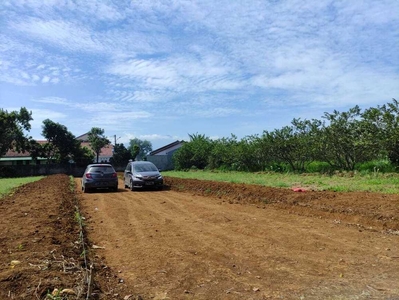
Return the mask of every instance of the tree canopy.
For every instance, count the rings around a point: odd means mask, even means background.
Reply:
[[[31,155],[34,159],[39,156],[43,157],[47,157],[48,161],[54,161],[60,163],[74,162],[79,165],[86,165],[93,161],[94,155],[90,149],[81,146],[81,143],[64,125],[54,122],[48,118],[43,121],[42,131],[42,135],[47,139],[47,143],[41,145],[36,142],[32,142],[30,148]]]
[[[47,139],[48,143],[43,146],[43,149],[48,159],[54,159],[58,162],[65,163],[73,159],[74,154],[76,154],[80,146],[80,143],[72,133],[68,131],[67,127],[58,123],[54,122],[48,118],[43,121],[42,131],[42,135]]]
[[[261,136],[248,136],[238,141],[235,136],[213,140],[201,134],[189,135],[190,140],[174,153],[175,169],[204,168],[231,170],[256,171],[278,170],[305,172],[313,164],[317,163],[330,172],[336,170],[343,170],[352,171],[371,162],[381,160],[389,161],[391,167],[399,166],[399,102],[394,99],[390,103],[363,111],[357,105],[344,112],[335,110],[331,113],[325,113],[321,120],[314,119],[310,120],[294,119],[290,125],[264,132]]]
[[[111,143],[109,139],[104,135],[104,130],[100,128],[96,127],[94,127],[89,131],[88,135],[88,139],[90,144],[90,146],[95,153],[96,155],[96,161],[98,164],[99,160],[99,155],[101,151],[102,148]]]
[[[120,166],[125,165],[126,165],[129,160],[130,158],[131,160],[132,155],[128,149],[123,145],[125,144],[117,144],[119,143],[115,144],[114,149],[113,156],[110,161],[112,164]]]
[[[0,109],[0,156],[6,154],[9,149],[14,149],[19,152],[28,149],[29,140],[32,138],[25,135],[25,131],[29,131],[31,128],[30,121],[32,121],[31,113],[24,106],[18,111],[13,111],[9,112],[6,110]]]
[[[146,160],[146,156],[152,151],[152,145],[150,141],[145,140],[141,140],[137,138],[133,138],[135,139],[130,139],[128,149],[130,151],[131,155],[134,160]]]

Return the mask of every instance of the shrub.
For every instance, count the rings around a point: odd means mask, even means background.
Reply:
[[[356,165],[355,169],[359,171],[364,174],[364,173],[371,172],[379,172],[383,173],[396,172],[396,166],[392,165],[390,161],[386,159],[381,159],[383,160],[375,160],[358,164]]]
[[[307,165],[305,171],[309,173],[316,173],[329,174],[333,172],[334,171],[333,167],[326,162],[315,161],[308,164]]]

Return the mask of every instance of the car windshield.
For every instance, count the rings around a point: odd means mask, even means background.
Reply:
[[[158,170],[155,165],[149,164],[138,164],[134,166],[134,170],[137,172],[145,172],[158,171]]]
[[[101,173],[111,173],[115,172],[113,168],[114,167],[108,166],[94,166],[90,168],[90,172],[92,173],[96,172]]]

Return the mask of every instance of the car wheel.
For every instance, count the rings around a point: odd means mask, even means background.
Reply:
[[[130,181],[130,190],[133,191],[134,191],[134,186],[133,181]]]
[[[89,190],[87,190],[89,189],[84,186],[82,186],[83,193],[88,193]]]

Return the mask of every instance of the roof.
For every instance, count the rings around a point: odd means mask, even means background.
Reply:
[[[108,157],[113,156],[113,147],[115,147],[111,144],[109,144],[102,148],[100,153],[99,156],[100,157]],[[87,148],[91,149],[90,144],[89,142],[81,142],[81,146],[83,147],[87,147]]]
[[[13,158],[20,157],[24,157],[29,158],[31,156],[29,151],[20,152],[13,150],[15,149],[10,149],[1,157],[5,158],[9,158],[9,157]],[[40,144],[45,144],[48,142],[45,140],[35,140]]]
[[[22,158],[30,158],[31,156],[30,152],[28,151],[22,152],[18,152],[12,149],[8,150],[6,154],[1,157],[4,158],[15,158],[13,159]],[[102,148],[100,154],[99,153],[99,158],[104,157],[112,157],[113,155],[113,147],[115,147],[111,144]],[[89,142],[83,141],[82,140],[81,145],[82,147],[86,147],[90,149],[91,149],[90,144]],[[46,140],[38,140],[36,141],[40,144],[45,144],[49,142]]]
[[[78,140],[85,141],[88,141],[88,134],[90,133],[86,133],[81,135],[75,138]]]
[[[180,141],[178,140],[174,142],[162,147],[155,150],[149,153],[151,154],[148,155],[156,155],[156,154],[178,145],[181,144],[185,143],[185,141]]]

